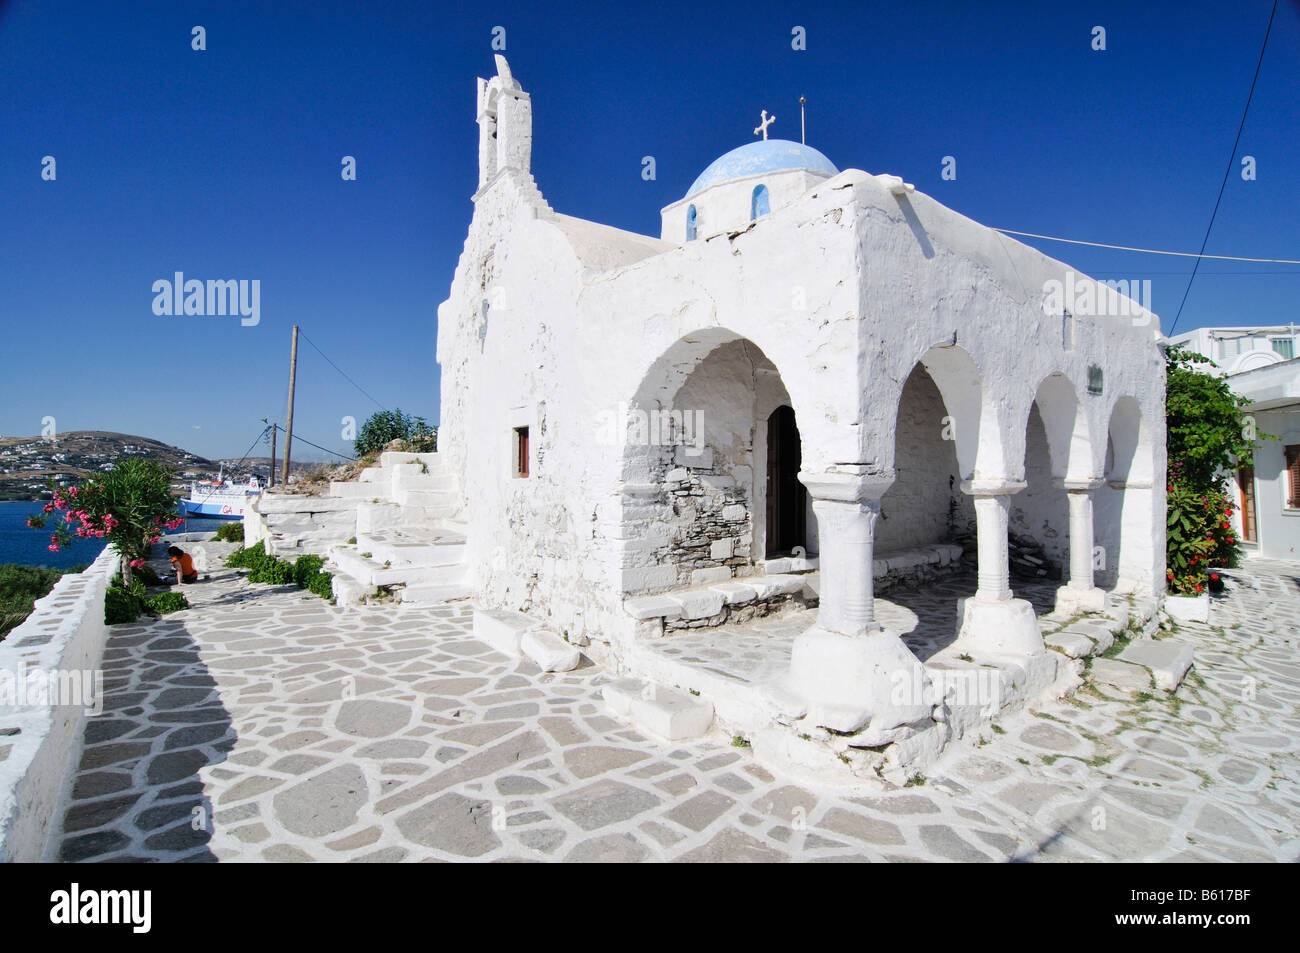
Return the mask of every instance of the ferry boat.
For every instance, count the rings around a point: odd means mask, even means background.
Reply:
[[[256,476],[251,476],[247,484],[237,485],[229,480],[222,480],[220,474],[217,480],[212,480],[192,482],[190,496],[177,502],[181,517],[198,517],[222,519],[242,519],[247,506],[260,496],[261,488]]]

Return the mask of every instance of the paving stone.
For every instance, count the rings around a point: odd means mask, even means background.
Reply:
[[[397,827],[405,838],[417,844],[441,850],[460,857],[471,858],[480,856],[498,847],[502,843],[492,828],[492,805],[485,801],[471,799],[453,792],[443,795],[410,811],[398,818]]]
[[[665,816],[683,826],[695,831],[702,831],[736,804],[734,800],[716,791],[704,791],[684,802],[665,814]]]
[[[583,841],[572,849],[564,859],[569,862],[586,863],[633,863],[643,861],[651,856],[650,850],[629,833],[619,833],[600,836]]]
[[[790,859],[788,855],[748,834],[728,827],[717,833],[705,844],[678,856],[679,861],[693,863],[732,863],[741,862],[764,863],[782,862]]]
[[[831,809],[815,826],[817,830],[834,832],[873,844],[901,844],[905,842],[901,831],[897,825],[888,821],[838,807]]]
[[[610,824],[625,821],[661,804],[661,799],[643,790],[616,781],[602,780],[555,798],[550,802],[555,809],[586,831],[593,831]]]

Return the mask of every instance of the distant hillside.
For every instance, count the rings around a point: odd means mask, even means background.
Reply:
[[[205,479],[216,475],[218,464],[177,447],[142,436],[98,431],[69,431],[51,439],[40,437],[0,437],[0,500],[29,500],[47,498],[46,482],[50,477],[61,483],[81,481],[91,474],[109,469],[120,459],[134,456],[158,460],[175,470],[174,489],[178,491],[192,479]],[[230,472],[229,477],[246,480],[247,473]]]

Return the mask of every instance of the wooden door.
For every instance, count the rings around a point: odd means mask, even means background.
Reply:
[[[798,479],[801,462],[801,446],[793,409],[782,405],[769,416],[767,423],[767,493],[766,554],[768,558],[789,552],[796,546],[806,546],[806,502],[805,489]]]
[[[1240,504],[1240,511],[1243,542],[1256,542],[1256,511],[1253,467],[1244,467],[1238,470],[1237,476]]]

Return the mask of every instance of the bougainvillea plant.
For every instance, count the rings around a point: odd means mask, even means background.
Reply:
[[[1193,595],[1221,587],[1213,569],[1237,567],[1242,552],[1232,521],[1235,511],[1230,494],[1232,471],[1253,465],[1255,439],[1278,439],[1258,431],[1245,411],[1248,400],[1232,392],[1225,375],[1205,371],[1200,365],[1214,366],[1206,357],[1176,346],[1167,349],[1166,421],[1168,458],[1167,493],[1167,585],[1172,594]]]
[[[43,507],[43,513],[28,518],[28,527],[50,531],[49,550],[56,551],[70,547],[77,538],[106,539],[123,557],[123,579],[129,585],[132,569],[143,566],[151,544],[158,541],[165,529],[176,529],[182,522],[170,491],[171,473],[166,466],[156,461],[139,458],[126,458],[102,475],[93,476],[83,484],[61,487],[51,483],[52,500]]]

